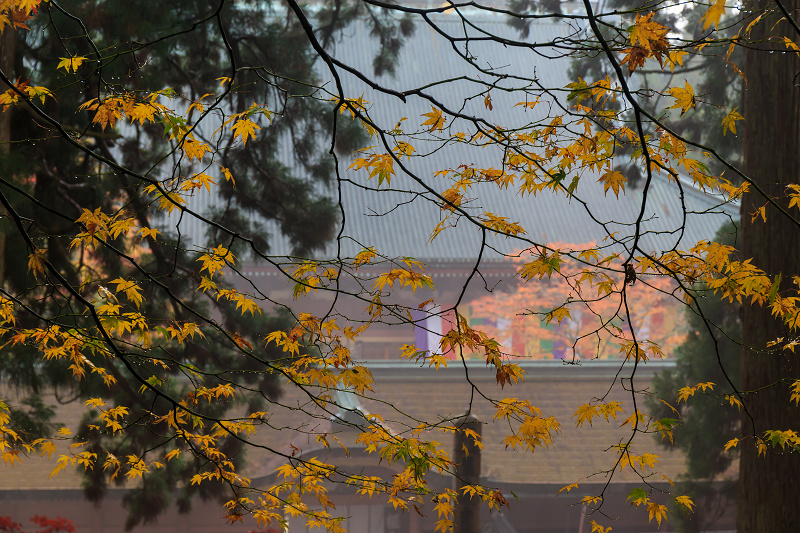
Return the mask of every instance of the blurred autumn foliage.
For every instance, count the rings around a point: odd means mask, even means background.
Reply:
[[[62,517],[57,517],[53,519],[43,515],[36,515],[29,520],[40,528],[34,531],[25,529],[23,525],[15,521],[9,516],[0,516],[0,532],[5,533],[76,533],[76,528],[72,521]]]
[[[518,275],[523,279],[513,289],[493,292],[472,302],[470,308],[470,323],[479,326],[503,345],[506,352],[532,359],[562,359],[569,360],[626,357],[625,347],[630,341],[630,328],[620,311],[624,304],[619,293],[611,290],[624,282],[620,274],[617,279],[605,273],[590,272],[577,261],[556,259],[557,269],[550,278],[528,283],[522,264],[530,262],[530,255],[535,254],[554,265],[552,257],[568,258],[564,251],[597,250],[593,243],[581,245],[552,243],[550,252],[526,250],[513,260],[521,265]],[[670,357],[672,347],[679,346],[686,335],[685,317],[679,311],[683,303],[673,294],[677,284],[669,278],[641,276],[627,281],[626,301],[630,311],[630,321],[644,341],[642,348],[646,356]]]

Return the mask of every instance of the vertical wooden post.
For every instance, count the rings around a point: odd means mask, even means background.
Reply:
[[[470,499],[467,495],[463,495],[460,489],[465,484],[477,485],[480,481],[481,463],[481,453],[472,436],[466,435],[464,430],[471,430],[481,436],[481,424],[475,416],[469,413],[455,421],[456,432],[453,456],[456,464],[455,468],[454,489],[459,495],[458,504],[455,509],[454,524],[454,533],[478,533],[480,521],[480,498],[475,497]]]

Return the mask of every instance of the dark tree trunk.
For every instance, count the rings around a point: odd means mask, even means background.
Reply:
[[[16,40],[15,31],[11,27],[6,27],[0,35],[0,69],[9,79],[14,80],[15,45]],[[0,109],[0,158],[7,156],[10,150],[11,132],[11,111],[7,109],[4,113]],[[0,220],[0,284],[5,278],[5,242],[6,238],[5,227],[2,220]],[[4,86],[0,88],[0,92],[5,92],[8,88]],[[0,207],[0,216],[5,214],[4,208]]]
[[[743,108],[744,122],[744,170],[770,197],[778,197],[783,208],[789,204],[784,200],[786,184],[800,182],[800,86],[796,77],[800,74],[800,55],[786,52],[785,45],[756,44],[754,48],[745,50],[744,70],[746,79]],[[741,386],[743,391],[758,391],[745,394],[746,411],[742,413],[742,428],[744,436],[763,435],[767,429],[800,430],[800,409],[789,402],[789,384],[800,377],[800,354],[765,348],[768,342],[790,334],[787,327],[771,317],[768,308],[743,305],[743,348],[741,370]],[[770,449],[760,458],[752,436],[741,444],[738,532],[796,531],[800,522],[800,453]],[[753,213],[766,203],[764,197],[753,191],[744,197],[742,204],[742,241],[743,257],[754,257],[754,264],[765,270],[770,277],[782,274],[781,290],[790,289],[793,275],[800,275],[800,228],[772,207],[766,209],[766,223],[759,218],[751,222]],[[773,35],[787,35],[797,42],[800,38],[785,21],[775,25],[777,19],[773,17],[764,20],[754,28],[750,38],[757,43]],[[748,6],[752,12],[759,13],[766,8],[775,10],[775,4],[762,0],[752,0]],[[800,0],[787,0],[783,3],[794,18],[798,20]],[[800,213],[794,208],[793,216],[797,219]]]

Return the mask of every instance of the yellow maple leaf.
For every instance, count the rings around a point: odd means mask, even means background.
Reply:
[[[712,24],[717,28],[720,20],[725,12],[725,0],[716,0],[709,8],[703,16],[701,20],[703,23],[703,31],[707,30]]]
[[[141,239],[148,237],[152,238],[155,241],[160,233],[159,229],[149,228],[145,228],[143,227],[137,231],[137,235],[139,235]]]
[[[647,509],[649,514],[649,521],[652,521],[653,518],[656,518],[659,527],[660,527],[662,519],[666,520],[668,510],[666,506],[658,504],[655,502],[651,502],[647,505]]]
[[[502,234],[517,235],[527,233],[522,226],[515,222],[511,222],[505,217],[499,216],[490,212],[486,212],[477,219],[488,228]]]
[[[724,136],[729,129],[733,134],[736,134],[736,121],[745,119],[742,115],[737,112],[738,108],[734,108],[724,117],[722,121],[723,131]]]
[[[603,496],[586,496],[579,501],[587,505],[595,505],[598,503],[603,501]]]
[[[430,127],[429,131],[433,132],[434,131],[440,130],[444,127],[446,119],[442,115],[442,111],[435,108],[436,107],[431,106],[432,110],[431,112],[421,115],[427,117],[426,121],[422,123],[422,126],[428,126]]]
[[[42,0],[18,0],[12,3],[16,4],[16,9],[26,12],[26,13],[33,10],[37,10],[38,7]]]
[[[576,423],[577,427],[581,427],[585,422],[589,422],[590,426],[592,425],[592,417],[598,416],[597,407],[590,404],[584,404],[579,406],[575,413],[573,414],[572,418],[577,418]]]
[[[683,495],[675,498],[676,503],[684,507],[687,511],[691,512],[695,504],[689,496]]]
[[[235,122],[231,129],[234,134],[233,140],[235,141],[237,137],[241,136],[244,145],[246,143],[248,136],[249,136],[255,139],[255,131],[262,129],[254,122],[248,119],[242,119]]]
[[[10,450],[2,454],[2,458],[6,466],[12,466],[13,468],[15,462],[23,463],[19,457],[20,450]]]
[[[47,456],[49,459],[56,451],[55,446],[52,441],[48,439],[44,439],[38,443],[40,453],[42,457]]]
[[[591,526],[591,533],[609,533],[612,531],[612,527],[604,527],[596,522],[595,520],[591,520],[589,523]]]
[[[672,97],[676,99],[676,103],[668,108],[669,109],[677,108],[681,109],[681,116],[687,111],[696,107],[696,101],[694,91],[690,84],[686,80],[684,88],[676,87],[671,88],[667,91]]]
[[[604,193],[607,194],[608,190],[612,189],[618,199],[620,189],[624,192],[627,181],[624,175],[617,171],[608,171],[602,175],[598,182],[602,182],[604,186]]]
[[[194,176],[190,179],[181,184],[181,190],[191,192],[197,189],[201,189],[205,188],[210,194],[212,185],[216,185],[216,183],[212,177],[204,173],[201,173]]]
[[[138,120],[142,126],[146,121],[151,123],[155,122],[155,116],[159,109],[155,106],[148,103],[136,103],[133,107],[128,116],[131,122],[132,123]]]
[[[731,448],[735,448],[738,444],[739,443],[739,439],[737,438],[733,438],[735,439],[732,439],[726,443],[722,451],[726,451]]]
[[[637,14],[636,20],[634,24],[629,30],[631,44],[635,46],[637,45],[651,51],[666,48],[665,36],[669,33],[669,28],[658,23],[652,20],[655,13],[650,13],[643,16]]]
[[[559,489],[557,493],[558,494],[559,494],[564,491],[569,492],[574,488],[578,488],[578,481],[574,483],[570,484]]]
[[[673,73],[676,66],[683,66],[683,57],[689,53],[684,50],[674,50],[667,52],[667,62],[670,68]]]
[[[551,321],[555,320],[558,322],[559,326],[564,319],[572,319],[569,309],[564,306],[562,306],[549,312],[545,316],[545,325],[549,324]]]
[[[385,181],[390,185],[392,177],[395,175],[394,168],[394,161],[391,155],[387,154],[370,154],[369,156],[361,158],[355,158],[353,162],[348,168],[358,170],[364,168],[368,169],[369,173],[369,180],[376,176],[378,179],[379,186]]]
[[[205,152],[211,152],[211,148],[205,143],[189,138],[185,139],[182,147],[184,152],[188,158],[190,162],[194,159],[201,161]],[[249,130],[243,134],[243,140],[246,144],[246,139],[248,132],[254,139],[255,137],[254,129],[251,133]],[[253,124],[257,129],[258,125]],[[236,130],[235,135],[236,137]]]
[[[64,68],[68,72],[75,72],[80,66],[87,58],[83,56],[76,56],[71,58],[67,58],[61,57],[57,68]]]
[[[109,282],[117,285],[115,293],[124,292],[129,301],[133,302],[136,306],[138,308],[144,299],[140,293],[141,289],[135,281],[128,281],[121,277]]]
[[[28,255],[28,271],[33,271],[34,277],[38,278],[39,273],[44,274],[45,266],[45,259],[44,254],[45,250],[39,249],[37,248],[33,253]]]
[[[224,176],[226,181],[230,181],[235,189],[235,180],[232,175],[229,169],[221,166],[220,168]]]
[[[612,417],[615,420],[617,420],[617,413],[625,413],[624,409],[621,407],[621,403],[617,401],[612,401],[608,403],[598,406],[599,411],[608,423]]]

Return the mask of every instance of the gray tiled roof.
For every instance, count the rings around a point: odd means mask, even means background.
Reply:
[[[368,245],[374,245],[384,254],[390,256],[411,256],[428,261],[445,260],[468,260],[476,256],[480,243],[480,232],[462,219],[455,228],[445,230],[432,242],[428,242],[428,235],[440,220],[440,209],[434,204],[413,194],[398,192],[374,192],[347,184],[342,188],[346,215],[345,235]],[[618,198],[603,196],[602,187],[589,177],[585,184],[581,183],[579,191],[589,204],[596,221],[592,219],[583,205],[562,195],[521,196],[514,191],[502,191],[493,186],[482,186],[468,209],[484,208],[521,224],[531,239],[541,243],[565,242],[570,243],[598,242],[606,233],[600,223],[606,223],[610,231],[618,231],[620,239],[633,234],[633,224],[639,214],[643,195],[640,189],[629,190]],[[690,213],[687,217],[685,233],[681,233],[682,211],[677,187],[657,178],[649,190],[642,231],[652,233],[644,235],[641,246],[645,251],[664,250],[680,245],[684,249],[702,239],[710,239],[725,221],[738,215],[734,206],[713,209],[717,201],[690,187],[685,187],[685,202]],[[527,246],[522,242],[496,237],[488,239],[490,244],[507,253]],[[358,251],[355,242],[345,240],[343,249],[346,256]]]
[[[395,75],[373,76],[374,41],[364,23],[352,26],[328,48],[333,57],[365,74],[386,89],[405,91],[427,86],[426,92],[450,108],[495,124],[520,127],[547,117],[547,103],[531,111],[513,105],[526,98],[525,92],[492,91],[493,110],[487,110],[481,96],[470,99],[486,87],[465,79],[492,80],[489,71],[499,74],[521,73],[535,78],[541,86],[557,90],[569,83],[568,71],[570,62],[560,44],[574,31],[567,23],[533,22],[526,43],[556,43],[531,49],[472,40],[452,46],[439,32],[456,37],[480,37],[482,32],[510,39],[519,39],[519,33],[507,25],[504,17],[485,14],[471,20],[481,29],[464,29],[458,17],[443,14],[432,17],[435,28],[418,22],[416,32],[402,50]],[[431,191],[441,192],[450,186],[445,178],[432,176],[435,171],[470,163],[479,168],[501,168],[503,154],[496,148],[469,147],[462,144],[442,146],[423,140],[412,141],[419,155],[438,147],[434,152],[406,163],[414,178],[399,170],[388,191],[385,183],[379,191],[376,180],[367,181],[363,172],[346,171],[350,160],[340,160],[341,194],[345,222],[341,244],[343,256],[352,256],[361,249],[360,244],[373,245],[386,256],[410,256],[430,262],[468,260],[475,257],[480,245],[480,232],[463,219],[429,243],[428,237],[443,215]],[[515,189],[501,190],[490,184],[477,184],[466,196],[474,199],[463,206],[472,215],[487,210],[522,224],[531,240],[542,243],[562,242],[575,243],[597,242],[611,230],[621,239],[634,233],[633,226],[641,210],[643,190],[630,188],[618,198],[604,194],[595,174],[585,174],[575,194],[586,203],[547,191],[536,197],[519,195]],[[719,199],[700,192],[686,182],[682,187],[687,213],[684,225],[680,187],[656,175],[648,191],[644,214],[642,248],[648,251],[690,246],[701,239],[710,239],[725,220],[738,217],[737,205],[718,206]],[[346,96],[356,98],[362,95],[370,104],[367,114],[380,126],[389,130],[405,116],[404,129],[412,130],[422,122],[421,114],[431,111],[431,102],[415,95],[402,99],[378,92],[350,73],[339,71]],[[493,237],[488,242],[506,254],[530,245],[523,242]],[[271,254],[284,255],[291,253],[290,243],[273,231]],[[500,78],[498,87],[519,89],[524,82]],[[471,127],[466,121],[450,118],[454,130]],[[190,225],[182,229],[199,242],[201,233]],[[467,45],[473,66],[454,52],[454,47],[464,53]],[[446,84],[430,86],[443,79],[455,80]],[[486,259],[498,258],[497,253],[489,252]],[[333,83],[326,83],[326,90],[335,91]],[[332,245],[324,256],[335,253]],[[335,196],[337,191],[320,191]]]

